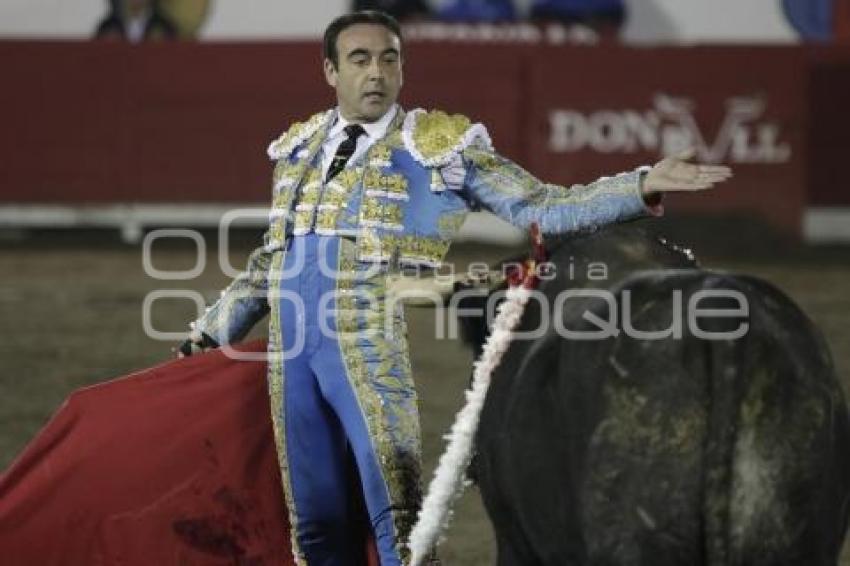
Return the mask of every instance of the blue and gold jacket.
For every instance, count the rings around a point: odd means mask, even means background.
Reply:
[[[335,109],[314,115],[304,123],[296,123],[269,145],[268,154],[275,162],[272,203],[264,244],[252,253],[246,269],[193,326],[223,345],[242,338],[269,309],[264,296],[271,255],[283,249],[287,238],[310,232],[355,238],[358,260],[393,265],[438,266],[445,256],[454,237],[470,210],[486,209],[521,229],[536,221],[544,233],[573,233],[649,213],[639,186],[643,169],[603,178],[586,185],[561,186],[541,182],[518,165],[495,152],[486,129],[463,116],[419,109],[406,113],[399,109],[385,136],[373,144],[360,162],[353,163],[326,184],[322,182],[321,147],[336,116]]]

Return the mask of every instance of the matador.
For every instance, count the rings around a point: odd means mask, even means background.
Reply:
[[[407,538],[420,504],[420,426],[402,305],[388,299],[387,277],[402,266],[438,267],[469,210],[484,209],[523,229],[535,221],[544,233],[569,233],[658,212],[657,195],[666,190],[698,190],[728,177],[726,168],[691,165],[678,157],[584,185],[564,186],[544,183],[495,151],[484,125],[439,111],[403,110],[396,101],[402,82],[402,40],[397,22],[381,12],[359,12],[339,17],[325,30],[324,69],[327,82],[336,90],[338,106],[292,126],[269,146],[268,155],[274,162],[272,205],[263,244],[251,253],[246,269],[223,291],[220,299],[193,325],[192,343],[196,349],[238,342],[256,322],[269,313],[268,382],[275,439],[292,530],[292,544],[297,564],[354,564],[350,524],[350,464],[353,460],[382,566],[405,564]]]

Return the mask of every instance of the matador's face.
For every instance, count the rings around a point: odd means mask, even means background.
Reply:
[[[376,24],[355,24],[343,30],[338,36],[336,45],[339,63],[336,68],[328,58],[324,63],[325,76],[329,84],[336,89],[338,102],[342,114],[348,121],[361,122],[373,122],[381,118],[396,101],[403,81],[402,72],[401,46],[399,38],[384,26]]]

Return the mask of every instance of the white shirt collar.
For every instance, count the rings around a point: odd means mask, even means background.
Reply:
[[[398,104],[393,104],[389,110],[377,121],[369,123],[361,123],[366,133],[373,141],[382,138],[385,134],[395,116],[398,109]],[[331,139],[341,134],[344,128],[351,123],[343,117],[337,108],[336,117],[336,121],[329,131],[328,138]]]

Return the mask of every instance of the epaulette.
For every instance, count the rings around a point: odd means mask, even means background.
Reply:
[[[269,158],[273,160],[278,160],[289,156],[298,147],[313,136],[318,130],[324,126],[333,114],[333,110],[330,110],[312,115],[306,122],[296,122],[291,125],[289,129],[276,139],[269,144],[267,151]]]
[[[447,165],[455,155],[477,140],[482,142],[488,147],[492,147],[492,143],[485,127],[479,123],[472,123],[469,118],[458,114],[452,115],[437,110],[431,111],[418,109],[408,112],[402,127],[402,137],[406,148],[418,162],[428,167],[441,167]]]

